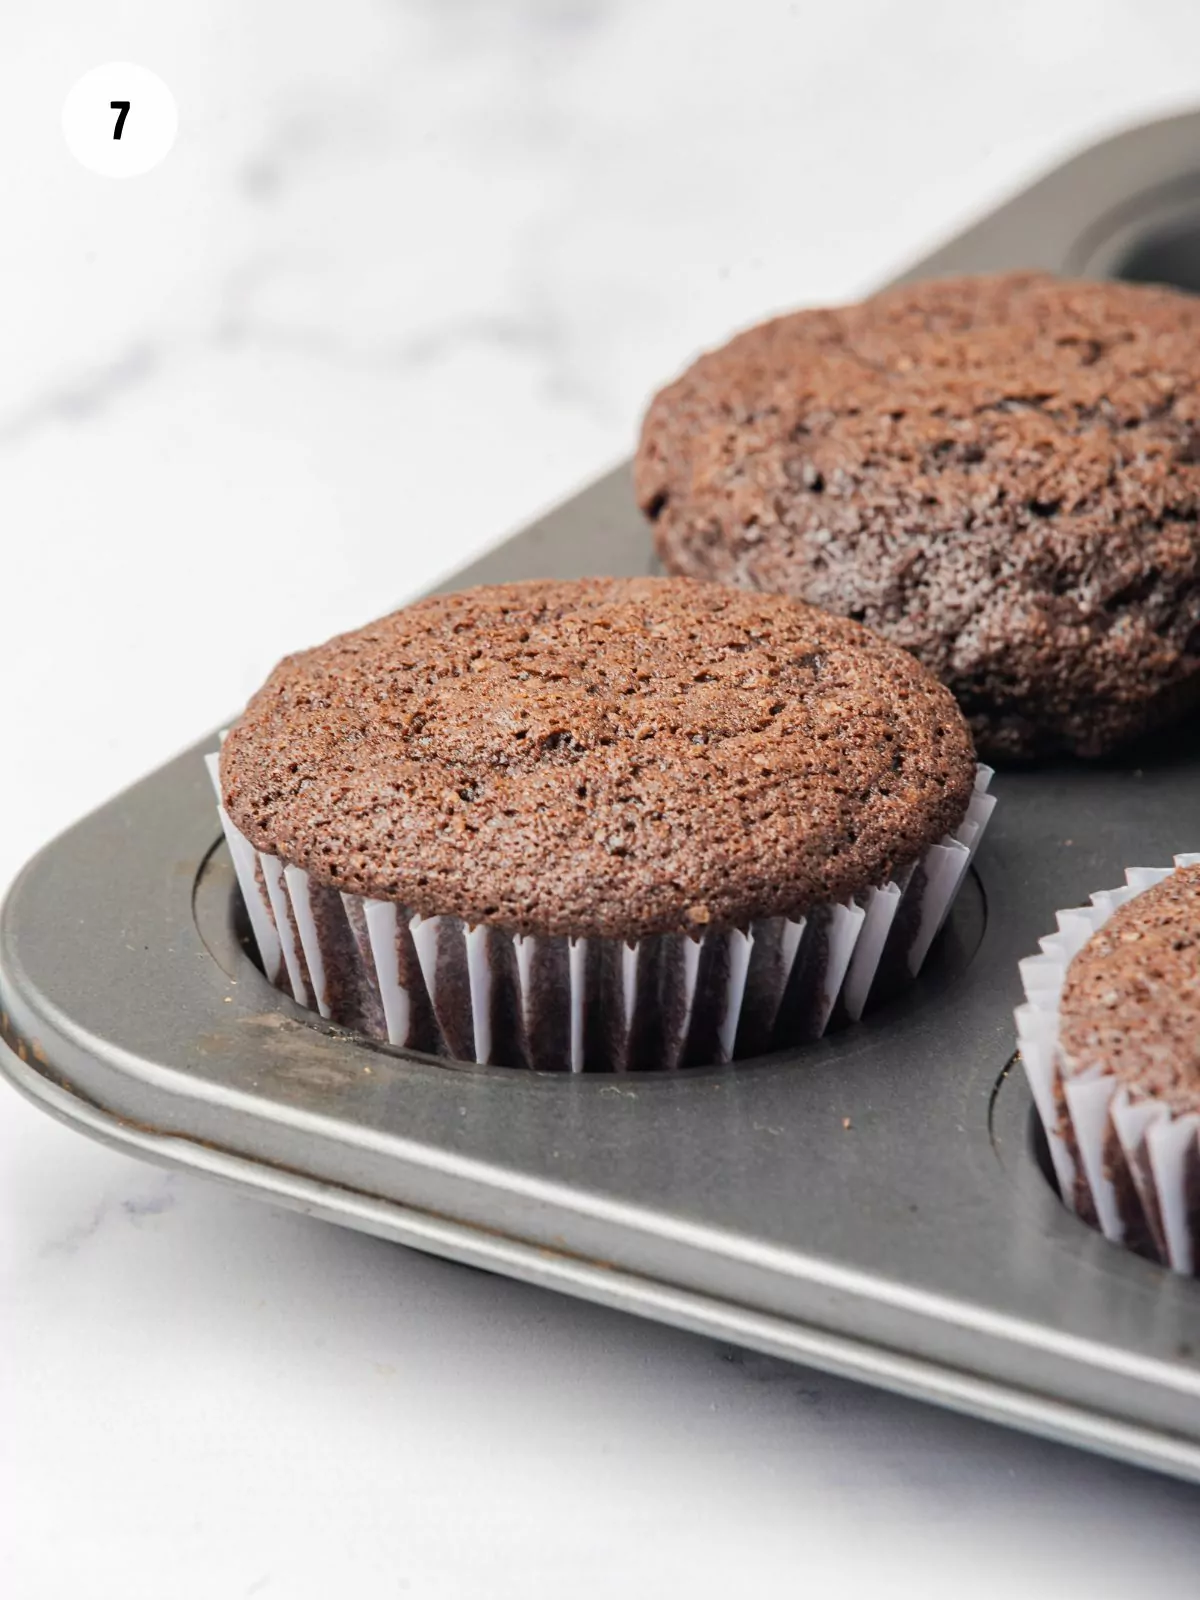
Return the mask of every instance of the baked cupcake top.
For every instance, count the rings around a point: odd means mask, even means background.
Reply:
[[[982,750],[1023,756],[1061,751],[1098,755],[1200,699],[1200,299],[1163,289],[1012,274],[910,284],[843,309],[802,311],[751,329],[698,361],[653,401],[645,421],[635,467],[638,501],[655,524],[658,552],[671,571],[783,592],[859,619],[911,650],[957,694]]]
[[[882,882],[963,820],[976,768],[969,732],[950,695],[911,657],[854,624],[784,598],[673,578],[517,583],[427,599],[280,663],[230,733],[220,760],[224,805],[252,844],[347,892],[394,901],[421,915],[451,914],[528,933],[634,937],[748,924],[760,916],[794,914]]]
[[[1143,1095],[1162,1099],[1178,1112],[1200,1110],[1200,864],[1176,869],[1171,876],[1122,905],[1071,961],[1062,993],[1059,1023],[1060,1046],[1071,1076],[1097,1066]]]

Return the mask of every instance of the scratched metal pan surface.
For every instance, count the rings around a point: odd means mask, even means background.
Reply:
[[[1154,864],[1195,847],[1200,738],[1140,753],[1137,764],[1002,773],[999,808],[970,879],[916,989],[845,1030],[790,1056],[685,1074],[566,1078],[440,1063],[369,1043],[315,1021],[270,989],[249,956],[203,761],[211,736],[80,823],[33,860],[13,887],[0,922],[0,986],[8,1077],[40,1105],[88,1134],[156,1162],[200,1171],[261,1197],[422,1248],[1200,1480],[1200,1288],[1107,1244],[1065,1212],[1042,1173],[1023,1079],[1010,1068],[1018,961],[1051,925],[1055,909],[1118,877],[1125,864]],[[952,242],[907,275],[1029,266],[1168,279],[1200,288],[1200,115],[1137,129],[1088,151]],[[622,468],[460,574],[454,585],[524,576],[646,572],[651,549]]]

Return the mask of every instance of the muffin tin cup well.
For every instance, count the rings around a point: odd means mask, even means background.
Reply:
[[[1181,868],[1200,862],[1200,854],[1175,855],[1173,868],[1128,868],[1124,887],[1092,893],[1090,905],[1057,912],[1057,932],[1040,940],[1041,953],[1019,963],[1027,1002],[1015,1011],[1021,1057],[1043,1127],[1060,1192],[1068,1207],[1110,1239],[1182,1274],[1200,1274],[1200,1115],[1177,1115],[1156,1097],[1132,1094],[1117,1078],[1098,1069],[1068,1077],[1059,1042],[1059,1004],[1069,962],[1119,907]]]
[[[890,882],[844,903],[818,907],[804,919],[766,918],[744,929],[661,935],[632,942],[614,939],[523,936],[449,916],[415,917],[393,903],[338,892],[299,868],[254,848],[217,804],[265,975],[276,987],[325,1019],[394,1045],[456,1060],[542,1071],[617,1072],[721,1064],[820,1038],[835,1013],[857,1021],[873,992],[913,980],[947,915],[994,808],[990,769],[980,765],[964,822]],[[217,756],[208,765],[219,795]]]

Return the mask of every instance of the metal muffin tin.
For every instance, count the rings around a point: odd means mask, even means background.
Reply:
[[[1137,864],[1157,864],[1197,845],[1200,733],[1113,765],[1002,772],[994,784],[1001,801],[971,878],[914,991],[794,1056],[693,1073],[566,1077],[435,1063],[323,1026],[270,988],[250,958],[204,762],[212,736],[76,825],[33,860],[14,886],[0,922],[0,1022],[13,1051],[0,1066],[36,1103],[84,1132],[157,1163],[200,1171],[269,1200],[476,1265],[1200,1480],[1200,1288],[1106,1243],[1064,1210],[1043,1174],[1025,1082],[1011,1063],[1018,962],[1053,925],[1053,913]],[[1200,287],[1200,114],[1143,127],[1086,151],[905,275],[1037,266],[1076,272],[1162,272]],[[517,577],[646,572],[653,557],[623,468],[462,572],[452,586]]]

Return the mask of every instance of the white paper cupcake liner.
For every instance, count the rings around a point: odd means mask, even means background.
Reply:
[[[467,1061],[548,1071],[627,1071],[722,1063],[821,1037],[836,1007],[851,1021],[859,1018],[874,989],[914,979],[945,919],[994,808],[989,769],[981,765],[964,822],[893,881],[845,903],[818,907],[804,919],[766,918],[742,930],[654,936],[631,943],[615,939],[522,936],[448,916],[421,918],[392,903],[338,892],[303,871],[251,846],[219,804],[218,756],[207,757],[218,798],[219,813],[265,974],[271,983],[323,1017],[397,1046]]]
[[[1175,855],[1173,868],[1128,868],[1125,886],[1092,894],[1090,905],[1057,912],[1057,932],[1040,940],[1041,953],[1019,963],[1026,1001],[1015,1013],[1021,1057],[1047,1140],[1055,1174],[1064,1202],[1112,1241],[1136,1250],[1183,1274],[1200,1272],[1200,1115],[1175,1115],[1167,1104],[1152,1097],[1138,1095],[1098,1068],[1068,1076],[1059,1041],[1059,1002],[1069,963],[1117,908],[1183,867],[1200,863],[1200,854]]]

